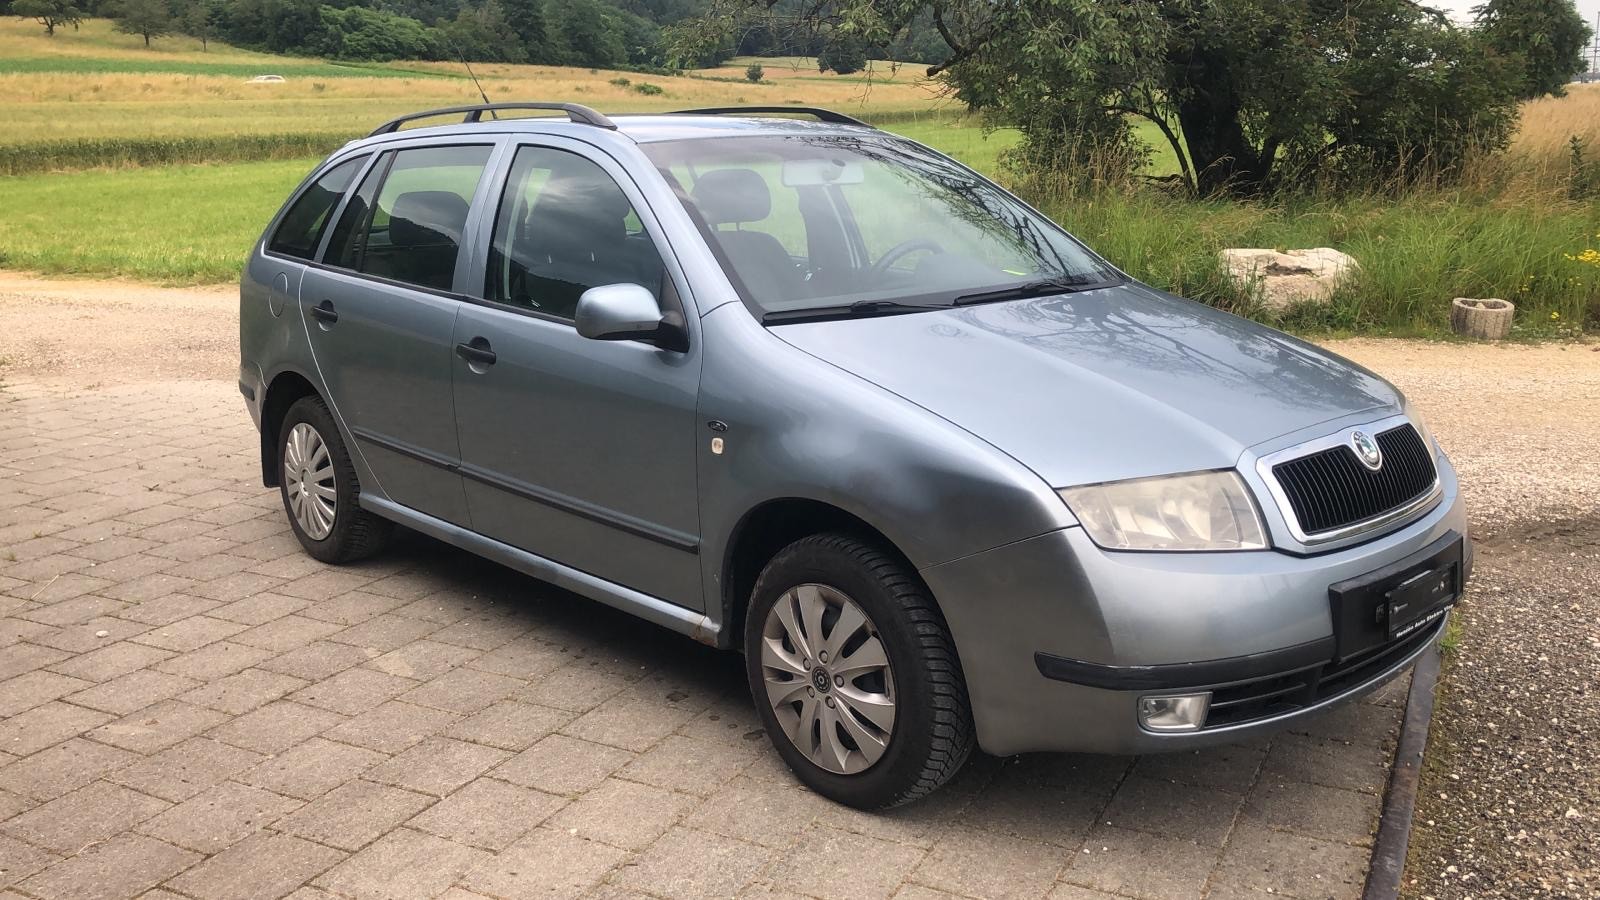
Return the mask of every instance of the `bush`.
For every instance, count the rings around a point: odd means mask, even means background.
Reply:
[[[754,83],[760,83],[764,76],[764,70],[762,66],[756,64],[752,64],[747,67],[745,71],[745,76],[748,81]]]
[[[330,57],[355,60],[376,61],[424,58],[435,55],[428,29],[417,20],[361,7],[341,9],[330,6],[321,6],[320,13],[323,29],[320,46],[314,48]]]
[[[852,35],[832,35],[818,55],[817,60],[819,72],[831,71],[841,75],[848,75],[863,70],[867,64],[867,48],[864,42]]]
[[[665,93],[663,89],[657,85],[646,82],[641,82],[633,86],[634,90],[640,94],[650,96],[661,95]]]
[[[629,78],[620,76],[610,79],[608,83],[614,86],[621,87],[626,87],[630,86],[632,82]]]

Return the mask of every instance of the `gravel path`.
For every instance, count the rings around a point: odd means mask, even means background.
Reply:
[[[1475,581],[1459,613],[1463,633],[1445,668],[1406,878],[1408,896],[1419,898],[1600,898],[1600,689],[1600,395],[1600,344],[1476,345],[1388,340],[1331,342],[1330,347],[1389,378],[1408,393],[1460,470],[1480,551]],[[0,272],[0,377],[21,377],[67,389],[174,378],[233,379],[237,363],[236,294],[234,288],[166,289],[117,282],[48,281]]]
[[[188,378],[235,379],[238,365],[237,288],[233,286],[173,289],[119,281],[46,280],[0,271],[0,377],[11,375],[73,387]]]

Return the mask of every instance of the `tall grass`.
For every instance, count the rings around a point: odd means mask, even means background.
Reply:
[[[1519,333],[1532,336],[1575,333],[1580,327],[1600,328],[1600,267],[1578,258],[1588,248],[1600,246],[1600,205],[1569,200],[1552,192],[1514,197],[1428,190],[1399,195],[1284,198],[1271,203],[1186,199],[1151,190],[1107,186],[1041,191],[1037,183],[1017,185],[1053,218],[1136,278],[1170,291],[1297,330],[1409,333],[1445,333],[1452,297],[1502,297],[1518,304]],[[1224,276],[1218,251],[1231,247],[1336,247],[1358,259],[1361,268],[1324,307],[1304,305],[1275,314],[1261,307],[1249,290]]]
[[[111,275],[165,283],[215,283],[237,280],[246,251],[290,191],[316,163],[315,158],[220,165],[190,165],[17,176],[0,180],[0,267],[60,274]]]
[[[134,138],[117,137],[83,138],[15,145],[0,144],[0,175],[17,175],[40,172],[102,168],[164,166],[177,164],[290,159],[325,156],[359,134],[310,132],[291,134],[250,134],[188,137]]]

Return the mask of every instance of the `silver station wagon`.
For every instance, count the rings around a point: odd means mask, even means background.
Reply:
[[[391,122],[336,152],[296,190],[250,254],[241,286],[241,390],[259,429],[263,483],[279,488],[292,530],[312,557],[335,564],[378,552],[396,523],[718,647],[743,651],[752,696],[776,749],[807,786],[846,805],[879,809],[919,798],[953,776],[971,752],[1076,751],[1130,754],[1204,747],[1278,729],[1375,688],[1402,671],[1439,635],[1471,567],[1457,475],[1402,394],[1376,375],[1304,341],[1137,283],[1008,192],[936,151],[826,110],[755,108],[609,118],[580,105],[524,103],[435,110]]]

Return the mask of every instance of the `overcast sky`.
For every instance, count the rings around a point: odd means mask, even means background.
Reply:
[[[1465,21],[1470,19],[1472,9],[1481,4],[1484,0],[1423,0],[1424,4],[1444,9],[1457,19]],[[1577,0],[1577,7],[1592,27],[1597,12],[1600,12],[1600,0]]]
[[[1470,21],[1472,8],[1482,4],[1483,0],[1421,0],[1426,5],[1443,9],[1454,18],[1463,22]],[[1596,15],[1600,12],[1600,0],[1576,0],[1576,6],[1587,22],[1593,29],[1596,19]],[[1586,58],[1593,58],[1586,51]]]

